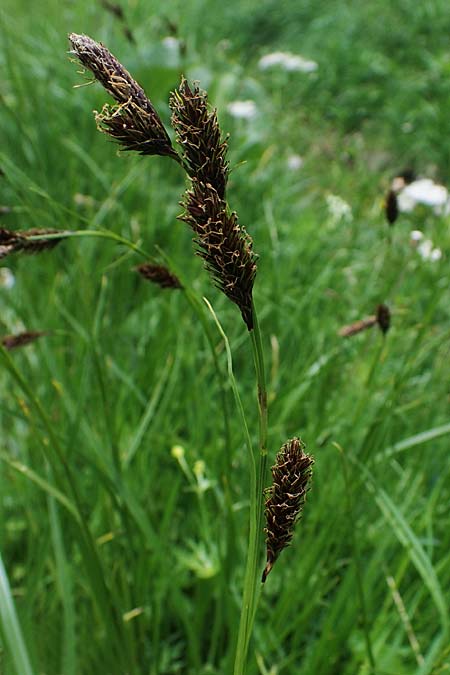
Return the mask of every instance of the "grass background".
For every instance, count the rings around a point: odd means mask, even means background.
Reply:
[[[316,460],[313,488],[292,547],[283,553],[267,582],[258,613],[248,673],[266,675],[439,674],[449,670],[450,522],[449,505],[449,221],[422,207],[400,218],[390,233],[383,217],[382,199],[392,177],[404,167],[449,183],[450,17],[445,0],[385,2],[210,2],[122,3],[135,45],[126,40],[121,23],[99,3],[4,0],[1,7],[0,85],[0,203],[13,209],[1,217],[3,227],[107,228],[153,252],[156,243],[168,253],[198,293],[209,297],[228,335],[252,434],[256,439],[257,421],[250,346],[237,310],[212,288],[199,260],[191,254],[190,233],[176,218],[184,182],[179,169],[163,159],[117,155],[116,148],[97,132],[90,112],[108,99],[98,86],[74,87],[84,81],[67,58],[67,32],[84,32],[104,42],[142,84],[166,122],[169,117],[167,99],[182,73],[207,88],[224,130],[231,132],[229,201],[251,234],[260,259],[255,294],[262,325],[270,392],[270,462],[285,439],[300,434]],[[4,360],[0,381],[0,614],[1,622],[0,673],[5,674],[223,674],[232,672],[246,544],[248,472],[243,435],[234,412],[231,421],[231,449],[226,447],[218,379],[202,327],[181,293],[164,293],[141,281],[132,269],[140,260],[127,249],[103,240],[66,240],[53,252],[34,258],[15,257],[1,262],[16,275],[13,289],[0,288],[1,331],[44,329],[54,334]],[[336,334],[341,325],[371,314],[380,301],[393,310],[393,325],[385,341],[375,329],[345,341]],[[257,69],[258,57],[281,48],[318,61],[318,70],[311,75]],[[440,262],[423,261],[409,243],[410,230],[422,229],[444,253]],[[259,113],[250,121],[233,119],[226,111],[231,100],[254,100]],[[335,219],[327,205],[329,195],[339,195],[352,206],[352,218]],[[186,42],[185,54],[173,54],[161,40],[171,32]],[[305,159],[300,171],[288,170],[287,159],[294,152]],[[214,333],[221,364],[225,358],[219,334]],[[77,519],[76,497],[84,516]]]

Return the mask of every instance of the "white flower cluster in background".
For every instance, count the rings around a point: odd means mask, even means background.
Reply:
[[[260,58],[258,64],[259,70],[266,70],[274,67],[278,67],[286,71],[294,71],[308,73],[316,71],[319,65],[314,61],[306,59],[302,56],[286,52],[279,51],[267,54]]]
[[[254,118],[257,114],[257,106],[253,100],[235,100],[237,101],[230,102],[227,107],[227,110],[232,117],[236,118],[245,119],[249,120]]]
[[[421,258],[426,261],[436,262],[442,258],[442,252],[440,248],[434,247],[433,242],[429,239],[425,238],[423,233],[419,230],[413,230],[410,234],[411,242],[416,249]]]
[[[177,38],[173,36],[168,36],[164,38],[163,38],[161,42],[166,49],[170,51],[177,52],[177,54],[180,48],[180,40]]]
[[[326,195],[326,201],[330,218],[331,223],[333,226],[338,224],[341,220],[351,221],[353,217],[351,206],[341,197],[338,195],[332,194]]]
[[[303,158],[299,155],[294,153],[295,154],[290,154],[287,158],[286,165],[287,163],[287,168],[291,171],[297,171],[303,167],[304,162]]]
[[[406,185],[402,178],[396,178],[393,183],[393,187],[394,191],[398,191],[397,200],[399,211],[404,213],[411,212],[417,204],[421,204],[431,207],[437,215],[446,215],[450,214],[450,198],[448,190],[445,186],[436,183],[432,180],[427,178],[418,179]]]

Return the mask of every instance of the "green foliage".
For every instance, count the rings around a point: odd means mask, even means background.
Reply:
[[[198,294],[207,295],[227,334],[233,353],[233,365],[253,441],[258,427],[251,352],[238,310],[212,288],[199,260],[192,255],[189,229],[176,219],[185,184],[181,170],[163,157],[118,156],[117,147],[96,131],[91,109],[100,110],[106,96],[99,86],[72,87],[83,81],[66,57],[68,31],[84,32],[106,43],[145,88],[165,123],[169,119],[168,98],[181,73],[206,87],[224,129],[230,131],[231,176],[227,199],[252,237],[260,258],[255,287],[269,378],[269,463],[286,439],[300,435],[315,458],[313,486],[291,548],[282,553],[265,585],[258,610],[248,675],[442,674],[448,669],[450,561],[448,406],[450,311],[448,256],[450,245],[449,220],[424,207],[401,216],[390,231],[384,220],[381,201],[393,175],[407,166],[443,181],[449,180],[449,16],[445,0],[358,3],[320,2],[164,3],[133,1],[123,7],[136,44],[127,41],[121,23],[98,3],[3,1],[1,10],[0,83],[1,100],[0,203],[13,209],[1,217],[3,228],[106,229],[152,253],[160,245]],[[47,674],[223,675],[232,672],[244,572],[249,500],[248,459],[242,426],[230,395],[230,443],[225,432],[220,379],[204,328],[183,293],[164,292],[143,281],[132,268],[143,261],[128,248],[105,239],[72,238],[36,258],[16,256],[0,261],[16,278],[13,288],[0,287],[1,335],[24,330],[51,330],[51,335],[0,360],[0,551],[5,569],[1,574],[0,672],[6,675]],[[385,340],[375,328],[343,341],[338,328],[370,314],[381,301],[393,310],[392,327]],[[259,56],[279,49],[298,53],[319,63],[313,74],[258,69]],[[440,262],[424,261],[410,243],[410,230],[421,229],[444,253]],[[251,120],[234,119],[226,108],[232,100],[254,100],[258,114]],[[227,367],[222,337],[211,317],[207,320],[221,370]],[[338,195],[351,205],[352,216],[332,215],[329,196]],[[186,43],[178,52],[161,40],[172,31]],[[289,170],[286,160],[295,152],[305,160],[301,170]]]

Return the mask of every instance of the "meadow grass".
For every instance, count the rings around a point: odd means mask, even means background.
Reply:
[[[5,675],[232,674],[245,564],[249,499],[249,470],[242,425],[230,394],[227,437],[221,380],[228,366],[224,339],[210,313],[199,314],[184,292],[161,290],[144,281],[133,269],[146,259],[116,239],[128,240],[153,257],[159,245],[199,297],[206,295],[227,337],[253,443],[257,443],[258,421],[251,349],[238,309],[213,288],[191,246],[191,233],[176,217],[185,183],[182,171],[165,158],[118,155],[116,146],[97,133],[90,110],[101,110],[106,96],[99,86],[86,86],[67,57],[69,32],[86,33],[108,45],[144,87],[166,123],[169,118],[168,97],[183,74],[207,89],[224,129],[231,132],[229,202],[253,238],[259,258],[255,292],[265,351],[269,399],[269,465],[285,439],[299,435],[315,458],[313,485],[291,547],[280,556],[261,593],[247,671],[249,675],[436,675],[449,669],[450,547],[448,417],[450,302],[448,266],[449,221],[423,206],[401,216],[390,230],[381,205],[392,176],[406,167],[449,184],[449,17],[444,0],[358,3],[230,2],[221,6],[199,0],[189,3],[131,2],[123,7],[135,44],[128,41],[117,18],[98,3],[3,1],[1,11],[0,204],[13,209],[2,216],[1,227],[107,230],[117,241],[94,237],[68,239],[40,257],[11,256],[0,262],[14,273],[15,286],[1,288],[1,335],[40,330],[51,333],[15,353],[1,351],[0,406],[0,672]],[[258,70],[259,56],[280,49],[296,52],[319,63],[313,74]],[[381,301],[392,310],[392,327],[384,339],[376,327],[346,340],[337,334],[342,326],[372,314]],[[412,229],[422,229],[444,253],[440,261],[423,261],[409,241]],[[252,120],[234,119],[226,110],[231,100],[254,100],[258,113]],[[329,196],[338,195],[351,205],[351,216],[332,214]],[[178,55],[160,41],[172,31],[186,43]],[[289,170],[287,160],[294,152],[305,160],[300,170]]]

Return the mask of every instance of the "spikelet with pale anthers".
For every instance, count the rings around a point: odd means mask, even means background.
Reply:
[[[215,111],[209,111],[207,96],[196,87],[190,88],[183,78],[180,86],[171,97],[172,119],[178,142],[183,149],[183,160],[191,178],[191,188],[186,191],[183,202],[184,212],[179,218],[188,224],[193,230],[198,254],[203,258],[206,268],[211,275],[215,284],[233,302],[238,306],[249,332],[253,329],[253,315],[252,292],[257,269],[256,264],[257,258],[252,249],[252,239],[239,224],[237,215],[229,210],[225,197],[228,174],[228,164],[226,160],[227,143],[222,138]]]
[[[96,122],[99,130],[109,135],[121,145],[123,149],[135,151],[143,155],[155,155],[168,156],[180,162],[180,158],[172,146],[170,139],[158,114],[142,88],[106,47],[87,36],[71,33],[68,38],[73,48],[72,52],[83,66],[91,71],[95,78],[115,100],[118,105],[111,107],[106,103],[101,113],[96,113]]]
[[[313,458],[304,452],[304,445],[299,438],[294,438],[283,445],[276,458],[276,462],[272,469],[273,482],[271,487],[266,490],[266,503],[265,501],[267,562],[262,577],[263,584],[283,549],[289,545],[293,535],[294,527],[300,516],[304,505],[312,473]]]
[[[69,37],[74,54],[84,67],[90,70],[94,76],[119,104],[112,108],[106,106],[96,118],[99,129],[113,137],[125,150],[133,150],[145,155],[164,155],[172,157],[185,169],[191,180],[191,188],[185,194],[182,204],[186,210],[179,218],[189,224],[194,232],[199,255],[203,258],[215,284],[238,306],[249,332],[253,329],[253,309],[252,292],[257,269],[256,264],[257,257],[252,251],[252,239],[239,224],[236,214],[229,210],[225,197],[228,177],[227,142],[222,137],[215,110],[210,110],[206,94],[196,86],[191,88],[184,78],[170,100],[172,115],[171,121],[183,153],[182,157],[173,149],[170,139],[155,109],[140,86],[112,54],[105,47],[87,36],[71,33]]]
[[[212,184],[220,199],[224,199],[228,177],[229,166],[226,157],[228,147],[226,138],[223,139],[218,122],[216,109],[209,109],[207,94],[195,86],[191,88],[185,78],[182,78],[179,88],[173,92],[170,101],[172,113],[171,123],[176,132],[178,141],[183,149],[183,157],[190,176],[195,178],[203,184]]]
[[[181,289],[182,285],[178,277],[165,266],[151,263],[145,263],[138,266],[136,269],[142,277],[164,289]]]
[[[62,239],[57,237],[58,231],[53,229],[43,229],[35,228],[27,230],[17,231],[11,231],[0,227],[0,259],[12,253],[19,252],[30,254],[36,254],[54,248]],[[33,237],[39,237],[39,239],[33,239]]]

